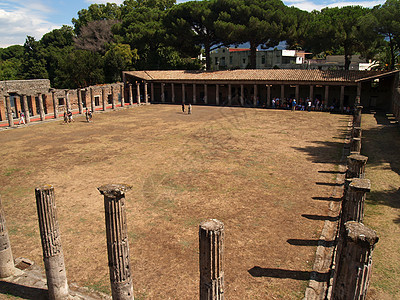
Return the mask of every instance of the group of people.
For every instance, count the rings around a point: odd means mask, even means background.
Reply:
[[[87,122],[91,122],[92,120],[92,111],[90,109],[86,108],[85,117],[86,115],[86,120]]]
[[[303,111],[326,111],[331,112],[338,111],[338,107],[335,100],[333,102],[329,107],[326,102],[322,100],[322,101],[317,98],[313,100],[307,97],[306,99],[301,98],[297,101],[296,99],[292,98],[282,100],[278,98],[274,98],[271,100],[272,104],[272,108],[276,108],[296,110]],[[343,113],[352,113],[351,107],[347,106],[343,108]]]
[[[68,124],[69,123],[73,122],[74,120],[72,114],[72,113],[69,109],[66,113],[64,110],[64,123]]]
[[[191,114],[192,112],[192,107],[190,103],[189,103],[187,111],[188,114]],[[182,112],[185,113],[185,105],[186,104],[182,103]]]

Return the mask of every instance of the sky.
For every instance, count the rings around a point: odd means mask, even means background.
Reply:
[[[121,5],[123,0],[112,1],[94,0],[0,0],[0,48],[4,48],[13,45],[23,45],[28,35],[33,36],[36,40],[40,40],[43,34],[59,28],[63,25],[72,25],[72,18],[77,18],[77,11],[88,8],[92,3],[100,3],[113,2]],[[319,10],[325,7],[329,7],[353,5],[359,5],[367,7],[372,7],[379,4],[382,4],[386,1],[372,0],[353,1],[351,0],[282,0],[288,6],[294,6],[306,11]],[[177,0],[177,3],[184,2],[186,0]]]

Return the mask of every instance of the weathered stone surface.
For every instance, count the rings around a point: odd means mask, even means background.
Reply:
[[[9,239],[8,232],[6,226],[6,222],[4,213],[1,200],[1,195],[0,198],[0,278],[8,277],[14,274],[15,272],[14,262]]]
[[[199,256],[200,278],[200,300],[224,300],[224,224],[220,221],[213,219],[202,222],[199,226]]]

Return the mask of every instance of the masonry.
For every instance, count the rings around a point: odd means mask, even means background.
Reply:
[[[48,119],[62,116],[64,112],[69,110],[82,113],[85,108],[89,108],[93,111],[109,109],[114,104],[114,106],[121,106],[125,105],[122,90],[122,83],[118,83],[90,86],[79,89],[55,89],[51,88],[49,79],[34,79],[32,80],[22,80],[0,81],[0,121],[4,121],[8,120],[6,100],[10,102],[10,116],[12,116],[14,122],[20,117],[20,113],[24,112],[28,122],[31,121]],[[40,111],[42,106],[43,112]]]

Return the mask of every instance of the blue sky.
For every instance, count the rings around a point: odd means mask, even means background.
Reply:
[[[72,25],[71,20],[77,17],[77,12],[82,9],[87,8],[90,4],[97,3],[104,3],[108,1],[97,0],[0,0],[0,48],[6,47],[17,44],[22,45],[25,41],[27,35],[33,36],[38,40],[46,33],[63,25]],[[295,6],[304,10],[311,11],[315,9],[319,10],[325,7],[356,5],[361,5],[367,7],[372,7],[379,4],[382,4],[386,1],[372,0],[358,1],[344,0],[284,0],[283,2],[289,6]],[[124,0],[112,1],[120,5]],[[177,0],[177,3],[184,2],[184,0]]]

